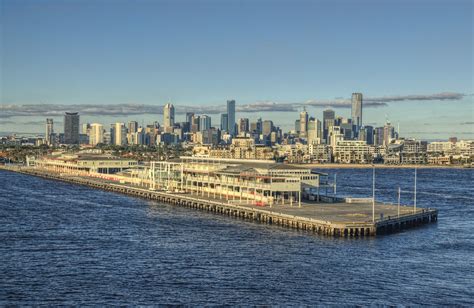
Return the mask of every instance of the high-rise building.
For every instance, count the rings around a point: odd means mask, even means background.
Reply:
[[[200,121],[199,130],[202,131],[209,130],[211,127],[211,117],[206,115],[201,115],[200,117]]]
[[[250,127],[249,123],[249,119],[247,118],[240,118],[238,124],[239,134],[241,134],[249,132]]]
[[[374,145],[378,146],[382,146],[384,143],[384,127],[376,127],[374,131]]]
[[[367,141],[365,142],[369,145],[373,145],[374,143],[374,128],[371,126],[365,126],[361,128],[359,132],[358,140],[363,141]]]
[[[255,132],[255,133],[260,134],[262,133],[262,119],[260,118],[258,118],[256,122],[251,123],[250,131]]]
[[[274,129],[273,122],[270,120],[264,120],[262,124],[262,134],[265,136],[269,136],[273,130]]]
[[[304,109],[300,114],[300,127],[299,132],[301,137],[305,137],[307,136],[308,124],[308,114],[305,108]]]
[[[49,118],[47,119],[46,120],[46,127],[45,136],[46,144],[50,145],[54,143],[52,139],[54,133],[53,120],[54,119]]]
[[[227,130],[230,135],[235,136],[235,100],[228,100],[227,102],[227,106],[228,124],[228,128]]]
[[[301,123],[300,119],[296,119],[298,120],[295,120],[295,131],[298,135],[300,132],[301,126],[300,121]]]
[[[323,111],[323,137],[326,141],[328,144],[328,133],[330,129],[334,124],[335,117],[335,113],[333,110],[329,109]]]
[[[132,134],[137,132],[138,128],[138,122],[136,121],[130,121],[128,124],[128,133]]]
[[[90,126],[89,144],[94,146],[101,143],[104,143],[104,132],[103,125],[102,125],[98,123],[92,123]]]
[[[118,122],[116,123],[115,124],[114,131],[115,135],[114,137],[115,145],[125,145],[127,142],[127,130],[124,123],[120,123]]]
[[[307,142],[309,144],[321,144],[322,142],[322,127],[321,122],[320,120],[311,118],[308,123]]]
[[[189,123],[189,127],[190,126],[192,125],[192,121],[194,114],[195,116],[194,112],[186,112],[186,122]]]
[[[352,106],[351,110],[352,120],[353,123],[356,128],[355,131],[357,137],[357,135],[359,131],[362,126],[362,110],[363,98],[362,93],[352,93],[352,98],[351,102],[352,102],[351,106]]]
[[[223,113],[222,115],[221,113],[221,130],[223,131],[227,131],[228,127],[228,115],[227,113]]]
[[[164,117],[164,124],[163,124],[165,132],[167,132],[171,131],[174,125],[175,121],[175,110],[174,106],[170,103],[167,103],[164,107],[163,113]]]
[[[67,144],[79,144],[79,115],[76,111],[76,113],[72,113],[66,112],[64,118],[64,143]]]
[[[384,146],[388,146],[394,138],[395,136],[395,130],[391,123],[387,121],[383,128],[383,144]]]

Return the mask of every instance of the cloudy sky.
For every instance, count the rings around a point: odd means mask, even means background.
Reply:
[[[0,0],[0,132],[43,133],[45,117],[53,117],[60,132],[63,111],[79,111],[83,122],[99,122],[104,124],[135,119],[144,124],[153,121],[162,121],[161,108],[170,99],[180,112],[191,111],[212,115],[216,126],[227,99],[236,99],[239,117],[271,119],[285,129],[290,129],[304,106],[312,116],[321,118],[323,109],[331,107],[341,116],[350,116],[349,98],[352,92],[362,92],[364,96],[364,124],[383,125],[386,119],[400,126],[402,135],[427,139],[441,139],[456,135],[461,138],[474,138],[473,39],[473,1],[467,0],[306,1],[234,0],[180,0],[176,1],[126,0]],[[180,113],[178,120],[185,119]]]

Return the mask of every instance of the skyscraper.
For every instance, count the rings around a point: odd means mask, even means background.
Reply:
[[[307,139],[307,143],[310,144],[321,144],[322,142],[322,127],[321,122],[320,120],[311,118],[308,123]]]
[[[305,137],[307,136],[308,124],[308,114],[305,108],[300,114],[300,130],[299,128],[300,135],[301,137]]]
[[[90,126],[90,131],[89,144],[92,145],[96,145],[100,143],[104,143],[104,132],[103,125],[102,125],[98,123],[92,123]]]
[[[194,112],[186,112],[186,122],[189,123],[189,127],[190,126],[192,125],[192,121],[194,114]]]
[[[332,127],[334,125],[335,113],[333,110],[329,109],[323,111],[323,137],[328,143],[328,132],[331,126]]]
[[[249,119],[247,118],[240,118],[238,124],[239,134],[245,133],[249,131],[250,127],[249,123]]]
[[[227,131],[233,136],[235,136],[235,100],[228,100],[227,103],[227,107],[228,123],[228,127]]]
[[[262,134],[265,136],[269,136],[273,130],[274,129],[273,124],[274,123],[270,120],[264,120],[262,126]]]
[[[46,127],[45,136],[46,144],[50,145],[53,144],[52,136],[54,132],[53,121],[53,119],[49,118],[47,119],[46,120]]]
[[[356,129],[355,128],[356,136],[362,126],[362,106],[363,98],[362,93],[352,93],[352,105],[351,103],[352,109],[351,108],[352,121]]]
[[[165,132],[170,131],[174,125],[175,121],[175,110],[174,106],[170,103],[167,103],[164,107],[163,113],[164,117],[164,124],[163,124]]]
[[[211,117],[210,117],[206,115],[201,115],[200,118],[200,123],[199,128],[200,126],[200,131],[202,131],[209,130],[211,127]]]
[[[223,113],[222,115],[221,113],[221,130],[223,131],[227,131],[228,127],[228,117],[227,113]]]
[[[134,121],[130,121],[128,124],[128,133],[132,134],[137,132],[138,128],[138,122]]]
[[[391,124],[391,123],[387,121],[383,128],[383,144],[386,148],[389,145],[394,138],[395,136],[395,132],[394,128]]]
[[[127,130],[124,123],[120,123],[118,121],[115,125],[114,131],[115,135],[114,137],[115,145],[125,145],[127,142]]]
[[[77,112],[76,113],[72,113],[66,112],[64,118],[64,143],[67,144],[79,144],[79,116]]]

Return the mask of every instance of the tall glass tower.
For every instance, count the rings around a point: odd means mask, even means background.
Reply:
[[[227,103],[227,107],[228,127],[228,133],[232,135],[233,136],[235,136],[235,100],[228,100]]]

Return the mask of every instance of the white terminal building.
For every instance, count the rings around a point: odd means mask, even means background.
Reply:
[[[231,200],[237,202],[248,202],[258,205],[286,204],[301,203],[303,191],[310,191],[319,198],[321,189],[327,187],[327,174],[314,172],[309,168],[305,168],[269,161],[187,157],[182,157],[173,161],[167,161],[151,162],[149,171],[150,177],[150,188],[166,190],[172,192],[185,192],[209,198]]]

